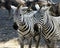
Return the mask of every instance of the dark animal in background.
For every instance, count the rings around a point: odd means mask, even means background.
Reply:
[[[9,13],[9,20],[11,15],[11,9],[12,11],[11,5],[15,6],[16,7],[17,7],[19,3],[18,2],[14,0],[15,1],[11,0],[0,0],[0,8],[3,7],[7,9]]]
[[[60,3],[55,3],[57,4],[52,4],[50,10],[51,15],[56,17],[59,16],[60,16]]]
[[[10,4],[10,0],[3,0],[5,1],[0,0],[1,4],[0,2],[0,7],[2,7],[2,6],[6,8],[8,11],[10,16],[11,7]]]

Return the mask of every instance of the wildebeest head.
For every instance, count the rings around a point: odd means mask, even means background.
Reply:
[[[39,6],[41,7],[42,6],[46,6],[50,7],[50,11],[49,9],[51,16],[55,16],[56,17],[60,16],[60,3],[55,3],[51,1],[50,2],[47,0],[47,2],[41,2],[43,1],[38,2]]]
[[[56,17],[60,16],[60,3],[56,3],[58,4],[52,4],[50,10],[50,12],[52,16],[56,16]]]
[[[11,5],[15,6],[16,8],[20,2],[20,4],[23,4],[25,3],[21,0],[0,0],[0,8],[3,7],[7,9],[9,13],[9,16],[11,16],[11,9],[12,11]]]

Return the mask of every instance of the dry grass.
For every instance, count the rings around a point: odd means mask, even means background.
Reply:
[[[20,48],[19,44],[17,40],[18,39],[13,39],[11,40],[10,40],[4,43],[5,42],[1,42],[0,44],[0,48]],[[38,47],[40,48],[47,48],[46,45],[42,46],[42,45]],[[24,48],[28,48],[28,45],[24,45]],[[60,48],[59,46],[56,46],[56,48]],[[32,46],[32,48],[35,48],[35,46]]]
[[[4,43],[5,42],[1,42],[0,44],[0,48],[20,48],[19,44],[17,40],[18,39],[13,39],[11,40],[10,40]],[[28,45],[24,45],[24,48],[28,48]],[[42,48],[46,48],[46,46],[40,46],[39,48],[41,47]],[[35,48],[35,46],[32,46],[32,48]]]
[[[13,39],[9,41],[8,40],[5,44],[4,42],[0,43],[0,48],[19,48],[19,45],[17,39]]]

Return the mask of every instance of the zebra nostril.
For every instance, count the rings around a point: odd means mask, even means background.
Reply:
[[[38,25],[36,24],[34,24],[34,30],[37,31],[38,31]]]
[[[18,28],[18,24],[17,26],[16,22],[14,22],[13,27],[16,31]]]
[[[20,15],[21,17],[21,14]]]

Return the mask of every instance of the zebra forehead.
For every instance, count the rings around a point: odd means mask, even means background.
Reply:
[[[42,6],[41,10],[45,11],[49,9],[51,7],[46,6]]]
[[[32,16],[38,12],[36,11],[32,11],[29,13],[27,13],[23,16],[26,17],[34,17]]]

